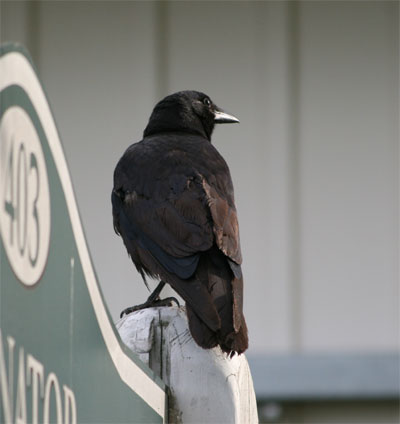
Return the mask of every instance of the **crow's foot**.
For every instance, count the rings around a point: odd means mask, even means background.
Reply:
[[[176,302],[178,306],[180,306],[178,301],[175,297],[170,297],[163,299],[159,299],[159,296],[162,290],[165,285],[165,282],[161,281],[146,301],[142,304],[126,308],[126,309],[121,312],[120,317],[121,319],[123,315],[127,315],[133,312],[147,308],[151,307],[164,306],[172,306],[172,301]]]
[[[179,301],[174,297],[167,297],[169,298],[152,300],[150,301],[148,300],[142,304],[126,308],[121,312],[120,317],[121,318],[125,315],[127,315],[133,312],[152,307],[171,306],[174,301],[177,305],[178,306],[180,306]]]

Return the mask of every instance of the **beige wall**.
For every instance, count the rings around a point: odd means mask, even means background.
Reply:
[[[241,118],[241,125],[217,128],[213,141],[229,163],[233,177],[240,222],[245,278],[245,311],[249,323],[252,352],[383,351],[399,348],[398,261],[398,2],[175,2],[171,3],[143,2],[1,2],[1,40],[22,40],[32,52],[55,115],[71,171],[84,226],[104,294],[114,317],[126,306],[141,302],[148,294],[112,228],[110,201],[113,167],[128,144],[139,140],[155,101],[166,94],[181,89],[198,89],[207,92],[216,102]]]

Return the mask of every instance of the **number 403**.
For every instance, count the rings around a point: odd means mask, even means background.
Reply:
[[[16,247],[20,255],[27,258],[33,268],[38,258],[40,234],[40,229],[37,204],[39,197],[39,191],[40,185],[38,163],[36,156],[33,152],[27,153],[25,146],[23,142],[15,143],[12,140],[6,162],[5,172],[4,212],[9,216],[8,241],[13,251]]]

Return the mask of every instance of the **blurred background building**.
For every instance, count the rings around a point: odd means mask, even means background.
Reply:
[[[116,1],[0,1],[1,41],[18,41],[25,45],[31,54],[48,95],[62,139],[91,253],[109,309],[115,321],[123,308],[143,301],[148,295],[119,238],[113,233],[110,196],[114,166],[128,145],[139,140],[155,103],[167,94],[186,88],[207,92],[216,103],[240,118],[241,124],[217,128],[212,140],[229,164],[233,178],[240,224],[245,280],[245,311],[250,333],[250,359],[263,422],[318,423],[397,423],[399,419],[399,5],[398,1],[252,1],[120,2]]]

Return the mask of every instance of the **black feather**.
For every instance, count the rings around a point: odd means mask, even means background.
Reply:
[[[172,256],[166,252],[141,230],[134,220],[129,220],[125,213],[123,203],[120,197],[113,192],[112,195],[112,202],[114,213],[119,215],[119,231],[128,239],[132,242],[135,242],[142,248],[149,251],[167,271],[172,273],[183,279],[187,279],[193,275],[197,267],[200,258],[200,254],[195,254],[180,258]]]

